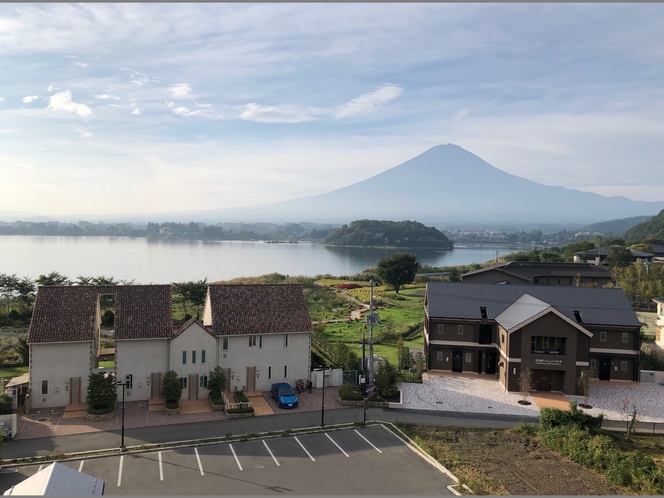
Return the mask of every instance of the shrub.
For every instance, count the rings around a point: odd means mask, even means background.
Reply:
[[[340,388],[338,392],[341,399],[351,401],[359,401],[363,400],[363,395],[361,387],[353,384],[346,384]]]
[[[176,406],[182,394],[182,390],[179,378],[175,371],[171,370],[164,375],[162,379],[162,394],[166,404],[175,404]]]
[[[88,378],[87,401],[88,405],[89,413],[93,414],[94,411],[99,411],[105,413],[110,413],[115,407],[117,400],[117,385],[114,375],[106,373],[91,373]]]
[[[218,395],[220,396],[215,395],[212,393],[210,393],[210,397],[213,404],[216,405],[223,405],[225,404],[222,396]]]
[[[179,406],[179,401],[166,401],[165,404],[165,408],[170,410],[177,409]]]
[[[540,410],[540,418],[539,416],[540,427],[545,430],[555,428],[560,426],[575,425],[582,428],[587,428],[591,430],[596,430],[600,428],[603,420],[603,413],[596,417],[589,415],[578,410],[578,406],[576,402],[570,402],[570,410],[568,411],[552,408],[545,407]]]
[[[0,394],[0,414],[12,414],[12,407],[13,397],[5,393]]]
[[[115,409],[115,405],[113,405],[97,409],[93,408],[92,405],[88,405],[87,410],[86,410],[88,414],[93,415],[104,415],[110,413],[112,413]]]
[[[384,398],[393,398],[398,395],[398,390],[396,386],[397,382],[397,369],[388,361],[386,360],[378,366],[375,378],[376,389],[379,395]]]
[[[239,403],[243,403],[249,402],[249,401],[245,394],[241,391],[235,391],[234,396],[235,394],[236,401]]]
[[[240,407],[238,408],[234,408],[227,410],[227,413],[230,414],[252,413],[254,413],[254,408],[252,407]]]
[[[221,393],[225,391],[227,386],[227,377],[225,371],[220,367],[218,366],[209,372],[208,379],[208,389],[211,395],[221,398]]]

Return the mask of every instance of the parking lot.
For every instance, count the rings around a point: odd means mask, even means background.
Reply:
[[[453,483],[448,477],[411,450],[397,437],[383,426],[370,426],[361,428],[225,443],[63,462],[67,466],[104,480],[106,495],[215,495],[224,494],[247,495],[286,494],[329,495],[429,495],[452,494],[446,487]],[[35,473],[46,464],[3,469],[0,475],[0,493]]]

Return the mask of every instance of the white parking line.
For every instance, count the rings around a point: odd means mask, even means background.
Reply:
[[[306,453],[309,457],[311,460],[315,462],[315,460],[312,456],[304,446],[295,435],[294,438]]]
[[[333,443],[346,457],[350,457],[349,456],[334,440],[330,437],[328,433],[325,433],[325,434]]]
[[[280,466],[279,462],[277,460],[271,450],[267,444],[265,440],[263,440],[263,443],[270,454],[274,461],[277,466]]]
[[[382,451],[378,448],[365,437],[355,429],[353,430],[361,437],[377,451],[380,453],[382,453]]]
[[[84,464],[84,460],[83,459],[80,463],[78,471],[81,472],[82,472],[83,464]]]
[[[117,487],[120,487],[121,485],[122,470],[123,466],[123,461],[124,455],[121,455],[120,459],[118,476]]]
[[[158,453],[159,465],[160,482],[161,481],[163,481],[163,473],[162,454],[160,450]]]
[[[201,476],[202,475],[204,475],[203,467],[202,466],[199,454],[196,447],[195,448],[195,452],[199,468]]]
[[[232,452],[238,466],[240,471],[244,470],[243,469],[237,456],[232,446],[233,445],[229,443],[229,446]]]
[[[43,468],[43,464],[39,466],[38,471],[39,473]]]

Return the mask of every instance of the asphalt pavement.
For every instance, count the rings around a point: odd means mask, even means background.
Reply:
[[[125,446],[130,447],[139,445],[201,440],[208,438],[255,434],[321,426],[321,411],[314,412],[286,413],[266,416],[184,424],[145,427],[125,430]],[[424,425],[441,425],[482,428],[509,428],[517,426],[521,421],[536,422],[538,418],[508,415],[467,413],[401,409],[369,408],[367,412],[367,421],[403,422]],[[120,447],[121,441],[120,430],[73,435],[15,440],[8,441],[1,447],[2,459],[9,459],[101,450]],[[334,425],[363,422],[363,408],[350,407],[325,411],[324,416],[325,425]]]

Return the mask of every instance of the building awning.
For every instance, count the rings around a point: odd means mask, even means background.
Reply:
[[[4,495],[63,496],[98,496],[103,495],[105,483],[101,480],[92,476],[79,472],[64,465],[55,462],[29,478],[14,486],[5,492]]]
[[[28,384],[29,382],[29,373],[26,373],[22,375],[21,376],[12,378],[9,382],[5,387],[6,388],[23,385],[24,384]]]

